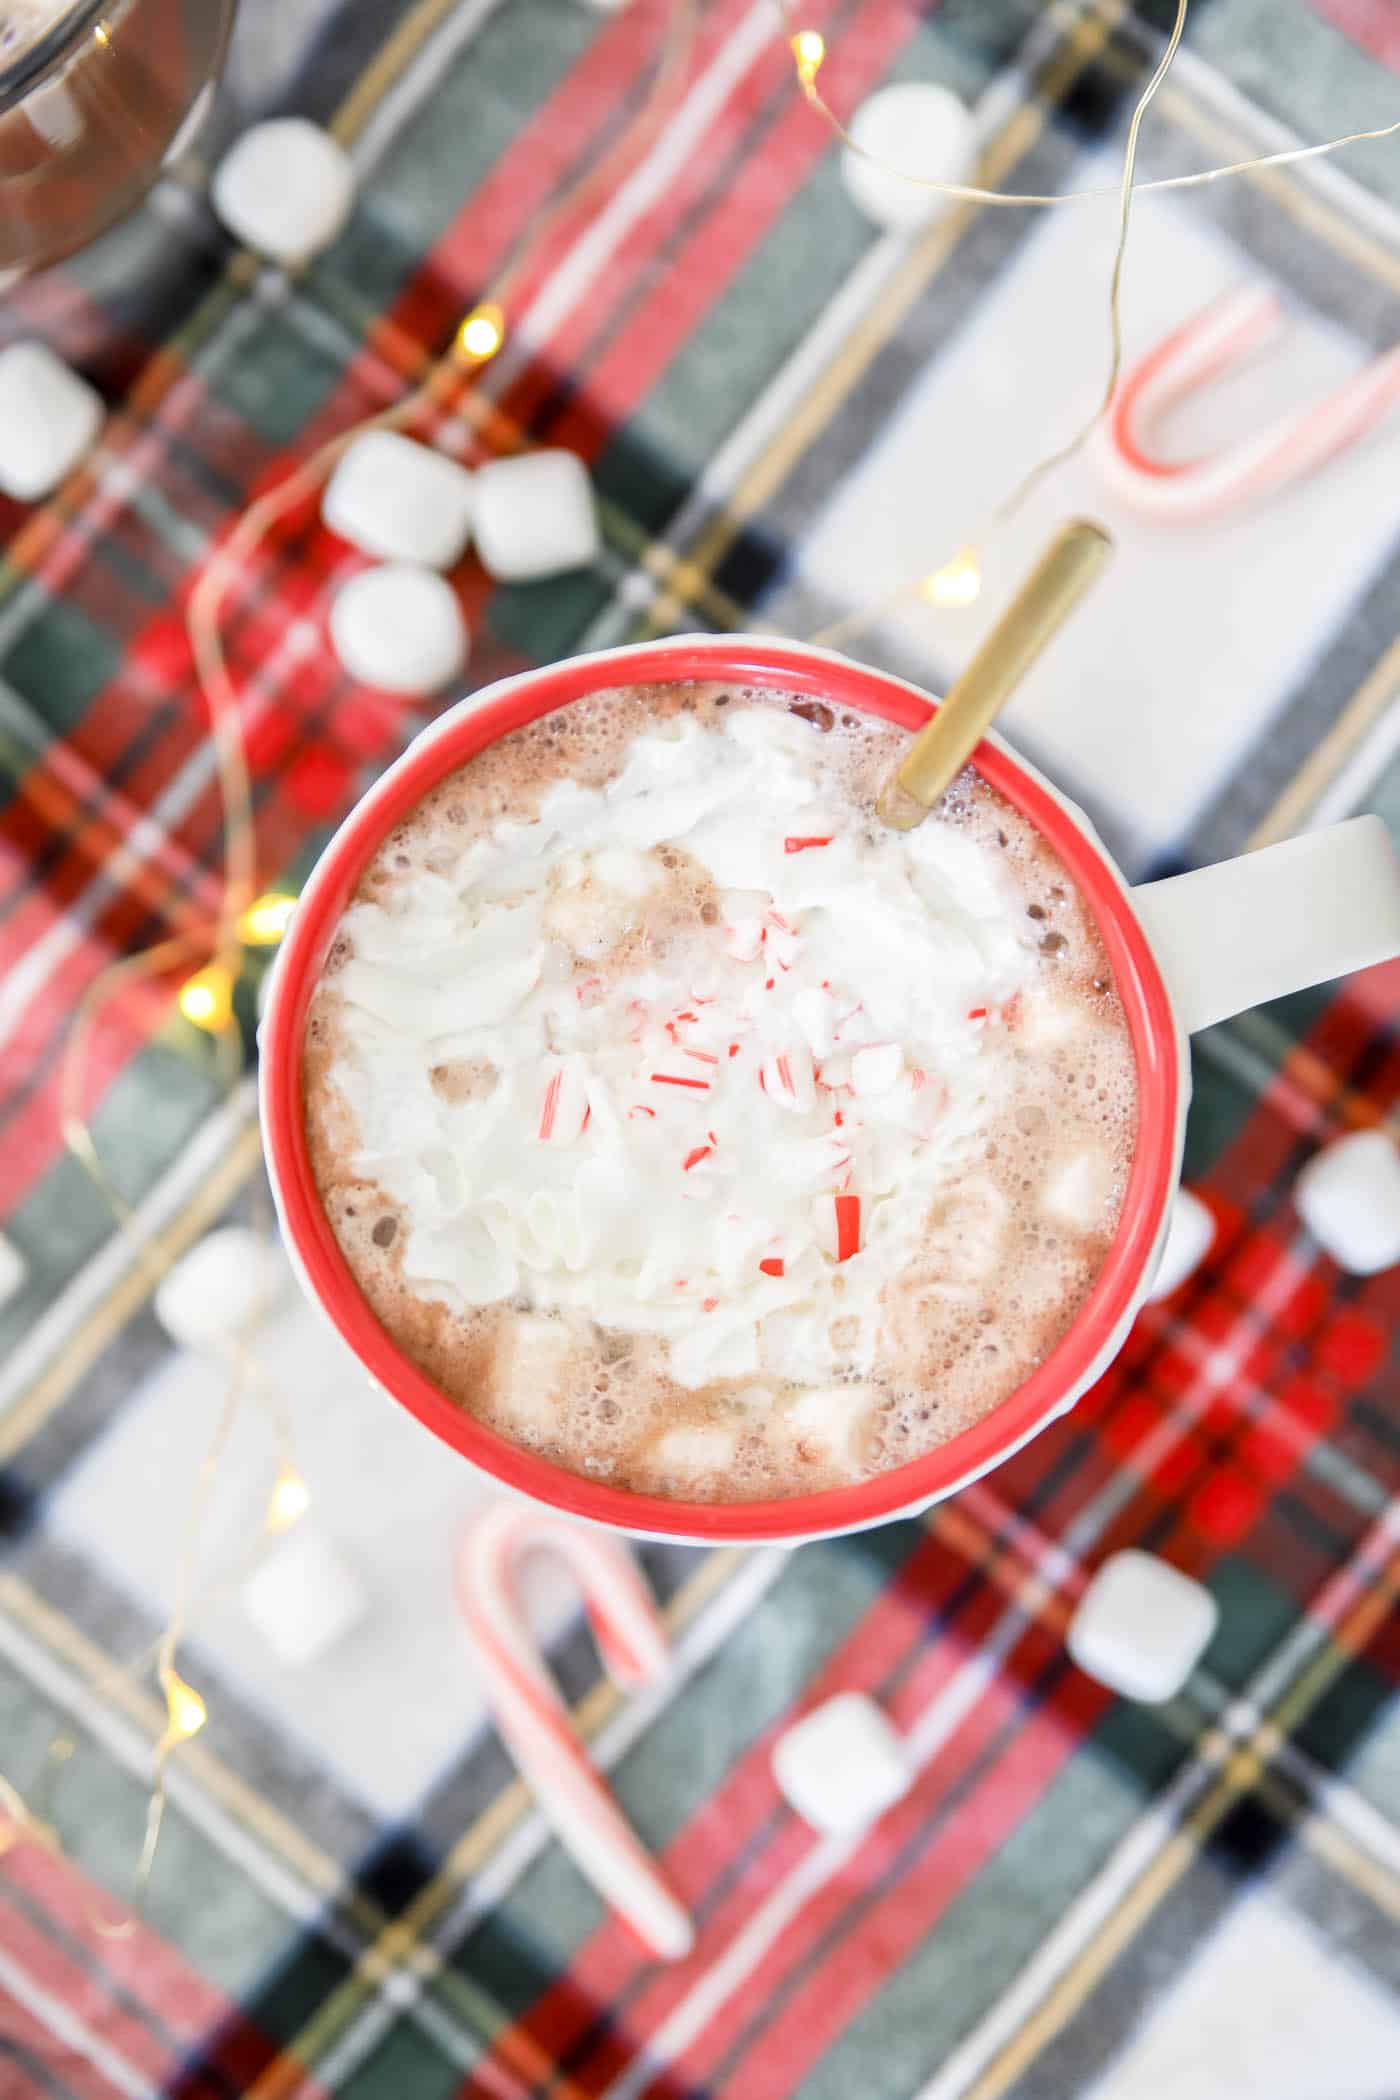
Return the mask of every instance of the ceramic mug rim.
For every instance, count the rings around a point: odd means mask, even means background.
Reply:
[[[571,1515],[635,1534],[710,1542],[806,1539],[869,1526],[925,1506],[1008,1456],[1062,1410],[1107,1358],[1141,1295],[1176,1174],[1183,1091],[1181,1040],[1165,984],[1120,875],[1073,806],[995,739],[978,746],[976,768],[1047,837],[1091,907],[1117,983],[1133,1043],[1139,1086],[1138,1134],[1122,1216],[1104,1265],[1075,1323],[1029,1378],[986,1416],[930,1453],[856,1484],[766,1502],[702,1503],[638,1494],[586,1478],[508,1442],[447,1397],[394,1345],[355,1283],[316,1192],[302,1114],[302,1040],[309,1001],[340,915],[367,864],[388,833],[440,780],[511,730],[603,687],[704,678],[776,686],[916,729],[936,703],[898,678],[811,646],[750,635],[677,637],[569,659],[517,675],[470,698],[434,722],[374,784],[337,829],[307,882],[282,944],[260,1036],[260,1094],[267,1165],[289,1253],[307,1290],[377,1384],[443,1440],[506,1488]]]

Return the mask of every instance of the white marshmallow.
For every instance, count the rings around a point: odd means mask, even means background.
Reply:
[[[1164,1702],[1181,1690],[1210,1642],[1218,1621],[1218,1606],[1208,1589],[1156,1556],[1133,1548],[1111,1555],[1098,1570],[1075,1610],[1066,1638],[1070,1655],[1081,1670],[1128,1698],[1147,1703]]]
[[[698,1481],[722,1471],[732,1463],[738,1442],[738,1430],[719,1424],[679,1426],[668,1431],[653,1445],[650,1455],[656,1467],[689,1481]]]
[[[870,1824],[908,1791],[912,1776],[900,1738],[879,1706],[863,1693],[851,1691],[834,1695],[785,1732],[773,1748],[772,1767],[777,1785],[792,1808],[816,1829],[828,1833],[856,1831]]]
[[[8,1301],[21,1288],[27,1273],[28,1265],[22,1253],[8,1238],[0,1233],[0,1306]]]
[[[494,1413],[508,1423],[512,1433],[530,1439],[557,1432],[563,1397],[561,1389],[570,1363],[573,1347],[569,1334],[559,1321],[524,1315],[508,1324],[501,1337],[492,1389]]]
[[[1073,1157],[1052,1175],[1041,1192],[1042,1209],[1055,1220],[1076,1230],[1091,1231],[1103,1225],[1113,1196],[1115,1169],[1112,1157],[1086,1152]]]
[[[1148,1302],[1155,1303],[1173,1294],[1204,1261],[1214,1241],[1216,1229],[1214,1217],[1206,1205],[1188,1189],[1181,1187],[1174,1197],[1167,1237],[1152,1285],[1147,1295]]]
[[[849,1469],[859,1469],[865,1461],[873,1409],[877,1396],[873,1388],[866,1385],[839,1384],[825,1387],[808,1386],[797,1393],[789,1408],[789,1419],[799,1441],[816,1445],[829,1457]]]
[[[46,497],[88,452],[100,431],[105,413],[101,396],[42,342],[23,339],[0,350],[0,491],[26,504]]]
[[[288,116],[254,125],[236,141],[214,174],[210,199],[220,220],[239,242],[284,265],[303,263],[330,246],[346,223],[354,197],[354,172],[347,154],[330,135],[306,119]]]
[[[369,554],[386,559],[420,563],[439,570],[449,569],[461,558],[470,537],[474,478],[464,466],[436,451],[390,430],[365,432],[348,446],[334,469],[322,501],[322,518],[331,530]]]
[[[154,1308],[157,1318],[174,1341],[193,1350],[215,1349],[246,1332],[275,1305],[285,1292],[291,1275],[279,1247],[245,1226],[229,1226],[213,1231],[187,1251],[170,1269],[155,1291]]]
[[[889,230],[911,232],[930,222],[947,204],[939,193],[901,179],[894,168],[927,180],[953,182],[964,176],[973,154],[973,120],[967,108],[951,90],[935,83],[909,82],[882,88],[861,104],[850,121],[850,133],[857,145],[877,158],[868,160],[848,146],[842,153],[841,174],[847,192],[860,211],[876,225]]]
[[[335,1545],[315,1528],[303,1522],[274,1548],[246,1580],[241,1591],[243,1610],[281,1663],[292,1668],[305,1667],[323,1655],[364,1617],[367,1607],[366,1593],[358,1576]]]
[[[30,89],[20,105],[24,117],[43,140],[59,152],[71,148],[81,139],[86,128],[81,109],[62,79],[54,79]]]
[[[469,656],[469,636],[456,596],[445,580],[432,569],[396,561],[352,576],[338,591],[329,610],[330,639],[343,666],[352,679],[390,691],[419,695],[433,693],[460,674]]]
[[[1076,1037],[1084,1038],[1084,1018],[1070,1001],[1043,990],[1029,989],[1022,992],[1017,1024],[1018,1041],[1028,1050],[1047,1053],[1061,1047]]]
[[[1400,1262],[1400,1153],[1386,1133],[1374,1130],[1349,1134],[1326,1147],[1305,1165],[1294,1187],[1294,1202],[1300,1218],[1319,1245],[1343,1270],[1362,1275],[1374,1274]]]
[[[505,582],[530,580],[589,565],[596,559],[600,543],[592,490],[586,469],[574,453],[563,450],[541,450],[491,462],[478,470],[475,481],[475,540],[482,564],[493,578]]]

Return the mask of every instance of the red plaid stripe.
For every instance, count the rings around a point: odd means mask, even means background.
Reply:
[[[362,711],[352,719],[353,759],[335,751],[332,724],[346,687],[325,646],[310,648],[271,677],[261,643],[286,649],[287,616],[317,622],[328,576],[352,562],[329,536],[311,530],[291,563],[280,539],[261,551],[244,585],[229,593],[229,649],[234,668],[267,694],[267,710],[283,717],[293,702],[313,751],[302,750],[280,721],[268,723],[275,781],[260,796],[259,839],[264,865],[277,866],[298,849],[312,826],[336,815],[353,798],[359,771],[365,748],[370,728]],[[624,17],[603,32],[443,237],[398,306],[422,322],[423,285],[460,286],[463,299],[485,278],[548,185],[551,169],[573,160],[617,102],[652,46],[655,32]],[[83,755],[117,773],[127,799],[150,806],[196,749],[202,726],[187,705],[142,761],[128,764],[149,713],[148,683],[154,666],[180,676],[180,653],[170,643],[168,616],[161,615],[133,641],[139,681],[124,673],[94,704],[81,728]],[[808,114],[795,105],[764,147],[775,179],[715,192],[683,255],[689,317],[714,298],[791,194],[790,159],[799,175],[827,142]],[[36,1027],[27,1044],[30,1073],[22,1096],[9,1106],[15,1145],[8,1201],[16,1202],[51,1162],[57,1137],[54,1098],[56,1059]],[[100,915],[71,962],[62,1006],[47,992],[40,1007],[55,1038],[65,1026],[73,984],[89,980],[149,916],[121,897]],[[713,123],[720,147],[738,144],[768,95],[780,92],[790,67],[777,39],[727,95]],[[608,271],[609,303],[626,300],[634,280],[644,279],[658,239],[698,192],[697,178],[685,177],[679,196],[672,185]],[[867,0],[850,24],[849,87],[858,94],[914,25]],[[648,307],[648,327],[664,328],[658,357],[640,365],[622,341],[605,367],[611,409],[624,416],[679,345],[683,332]],[[76,526],[54,538],[42,556],[46,581],[68,575],[82,541],[110,523],[110,498],[100,492]],[[207,858],[218,835],[218,798],[211,785],[173,828],[172,853]],[[343,424],[368,375],[369,348],[353,364],[305,438],[308,445]],[[723,0],[702,30],[702,57],[717,50],[741,12],[744,0]],[[92,1069],[94,1104],[141,1036],[132,1028],[124,1055],[115,1030],[109,1036],[110,1056]],[[124,471],[158,470],[162,436],[132,442],[123,459]],[[469,618],[477,625],[490,590],[470,569],[462,589]],[[176,383],[162,407],[166,420],[188,404],[189,384]],[[265,716],[248,703],[248,725],[256,753]],[[547,130],[557,157],[540,165],[539,144]],[[60,891],[72,902],[84,886],[70,874]],[[91,858],[75,840],[70,866],[84,867]],[[596,453],[607,433],[595,422],[587,448]],[[482,208],[497,189],[508,203],[497,213]],[[536,344],[537,370],[557,347]],[[525,400],[536,382],[528,370],[519,383]],[[397,725],[383,718],[377,726],[391,737]]]
[[[791,91],[792,60],[784,42],[774,39],[744,77],[685,171],[632,230],[609,266],[616,288],[605,307],[584,303],[551,341],[551,370],[537,363],[508,398],[509,413],[525,427],[532,427],[563,373],[569,376],[569,405],[547,426],[553,440],[592,453],[603,430],[626,419],[750,258],[796,190],[831,146],[829,132]],[[912,17],[873,0],[856,7],[809,6],[803,17],[834,30],[840,57],[840,93],[858,98],[877,80],[917,27]],[[756,132],[781,184],[753,179],[753,147]],[[656,270],[656,256],[670,243],[666,269]]]
[[[1310,0],[1314,9],[1344,34],[1382,62],[1400,72],[1400,13],[1393,0]]]
[[[68,1863],[29,1841],[20,1841],[0,1858],[0,1948],[12,1979],[8,1998],[0,1982],[0,2034],[24,2043],[44,2069],[40,2089],[52,2093],[47,2077],[57,2074],[78,2094],[100,2100],[129,2089],[102,2070],[103,2060],[186,2100],[229,2100],[264,2069],[276,2052],[233,2005],[145,1922],[134,1922],[128,1935],[117,1938],[100,1927],[118,1916],[111,1899]],[[72,2035],[68,2046],[44,2017],[44,2001],[53,2001],[84,2035],[96,2038],[96,2065],[81,2054],[81,2034]],[[321,2100],[321,2088],[305,2076],[287,2090],[287,2100]],[[0,2094],[27,2090],[7,2083],[11,2066],[0,2057]]]
[[[882,1691],[898,1724],[910,1727],[977,1657],[980,1644],[1007,1611],[1005,1598],[943,1538],[926,1537],[795,1705],[768,1728],[664,1854],[667,1876],[704,1923],[691,1960],[660,1972],[643,1967],[627,1933],[610,1921],[577,1954],[566,1977],[533,2009],[522,2025],[586,2091],[600,2091],[630,2057],[629,2037],[653,2036],[759,1909],[801,1865],[817,1841],[781,1809],[769,1768],[773,1741],[800,1713],[840,1689]],[[688,2082],[710,2083],[726,2047],[786,1979],[797,1985],[790,2016],[797,2033],[823,2022],[822,2004],[839,1990],[842,2025],[890,1970],[886,1952],[922,1937],[974,1862],[999,1845],[1050,1780],[1102,1704],[1101,1696],[1066,1676],[1045,1687],[1027,1718],[1016,1678],[1041,1676],[1056,1647],[1034,1622],[1019,1634],[1008,1674],[993,1673],[926,1766],[913,1792],[789,1923],[675,2069]],[[803,2055],[784,2027],[774,2058],[793,2067],[783,2075],[765,2059],[760,2081],[753,2056],[744,2056],[741,2090],[787,2091]],[[889,1879],[890,1862],[912,1844],[920,1861],[917,1874]],[[745,1866],[717,1901],[706,1893],[739,1857]],[[945,1828],[940,1812],[957,1796],[959,1806]],[[839,1940],[839,1963],[826,1966]],[[837,2028],[823,2027],[822,2047]]]

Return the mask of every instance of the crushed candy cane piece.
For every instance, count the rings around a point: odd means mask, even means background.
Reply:
[[[583,1133],[590,1116],[586,1073],[578,1060],[566,1059],[555,1066],[546,1079],[536,1133],[540,1143],[571,1144]]]
[[[777,1104],[797,1113],[806,1113],[815,1103],[815,1076],[811,1054],[803,1044],[765,1059],[760,1066],[759,1080],[764,1090]]]

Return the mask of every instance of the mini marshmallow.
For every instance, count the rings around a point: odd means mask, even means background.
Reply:
[[[49,494],[90,450],[101,428],[105,412],[101,396],[42,342],[23,339],[0,350],[0,491],[20,502],[36,502]]]
[[[367,553],[386,559],[418,563],[440,570],[450,569],[460,558],[470,538],[474,479],[467,469],[437,451],[392,431],[369,431],[352,441],[337,463],[323,496],[322,517],[331,530]]]
[[[780,1737],[772,1753],[772,1768],[777,1785],[791,1807],[808,1823],[824,1833],[853,1832],[868,1826],[908,1791],[912,1776],[900,1738],[879,1706],[864,1694],[852,1691],[838,1694],[813,1710]]]
[[[849,122],[850,135],[864,153],[844,148],[840,172],[849,197],[869,220],[888,231],[911,232],[928,223],[947,203],[937,192],[906,181],[891,170],[898,169],[927,180],[955,182],[965,174],[973,152],[973,122],[970,112],[951,90],[935,83],[907,82],[886,87],[863,101]]]
[[[655,1466],[691,1481],[698,1481],[724,1469],[732,1463],[738,1441],[738,1430],[719,1424],[694,1424],[678,1426],[665,1432],[652,1448],[650,1455]]]
[[[1206,1205],[1188,1189],[1181,1187],[1175,1195],[1167,1237],[1147,1299],[1153,1303],[1161,1301],[1178,1289],[1206,1258],[1214,1241],[1216,1230],[1214,1217]]]
[[[469,654],[469,636],[457,598],[445,580],[432,569],[395,561],[352,576],[335,594],[329,613],[330,638],[343,667],[352,678],[387,691],[418,695],[433,693],[462,673]]]
[[[23,116],[45,142],[58,151],[70,149],[81,139],[86,128],[82,111],[69,89],[60,78],[40,84],[29,91],[20,105]]]
[[[1400,1262],[1400,1153],[1385,1132],[1374,1130],[1353,1133],[1334,1142],[1313,1157],[1300,1173],[1294,1188],[1294,1203],[1301,1220],[1323,1250],[1344,1270],[1361,1275],[1375,1274]]]
[[[528,1440],[548,1437],[557,1430],[564,1382],[571,1365],[573,1346],[569,1333],[559,1321],[537,1316],[522,1316],[507,1324],[500,1339],[492,1385],[493,1412],[512,1433]]]
[[[1157,1556],[1132,1548],[1110,1555],[1095,1575],[1074,1612],[1067,1634],[1068,1652],[1081,1670],[1124,1696],[1145,1703],[1161,1703],[1182,1689],[1215,1633],[1219,1612],[1211,1592]]]
[[[293,265],[307,261],[331,245],[347,221],[354,195],[354,172],[347,154],[330,135],[303,117],[288,117],[255,124],[236,141],[214,174],[210,199],[221,222],[238,241],[278,263]]]
[[[320,1658],[364,1617],[368,1601],[361,1581],[338,1548],[316,1528],[303,1522],[275,1547],[245,1581],[240,1592],[243,1610],[281,1663],[290,1668],[303,1668]]]
[[[285,1293],[290,1273],[279,1248],[247,1227],[229,1226],[216,1230],[194,1245],[169,1270],[156,1289],[153,1308],[160,1323],[176,1343],[195,1350],[215,1350],[247,1332]]]
[[[591,483],[582,462],[570,451],[542,450],[489,462],[475,476],[475,541],[484,568],[499,582],[527,581],[586,566],[597,558],[600,542]]]
[[[799,1391],[790,1404],[789,1419],[799,1442],[815,1446],[825,1455],[846,1468],[858,1468],[864,1462],[877,1395],[872,1387],[861,1384],[840,1384],[823,1387],[809,1386]]]
[[[1088,1152],[1072,1157],[1050,1177],[1041,1194],[1041,1207],[1056,1222],[1081,1231],[1091,1231],[1103,1225],[1113,1195],[1115,1170],[1112,1158]]]
[[[0,1305],[4,1304],[19,1291],[27,1274],[28,1265],[22,1253],[8,1238],[0,1233]]]

